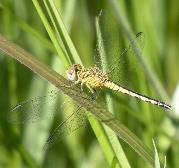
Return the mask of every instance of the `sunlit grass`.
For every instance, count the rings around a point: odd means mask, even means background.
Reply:
[[[60,73],[65,76],[65,69],[73,62],[83,63],[84,67],[94,65],[94,59],[93,55],[97,38],[95,26],[95,17],[104,6],[111,14],[113,12],[118,31],[107,32],[108,38],[104,39],[109,46],[118,46],[117,50],[119,53],[130,40],[130,38],[140,31],[144,32],[145,38],[144,58],[149,69],[149,75],[137,77],[135,81],[131,81],[134,86],[137,90],[150,96],[169,101],[178,80],[177,67],[179,57],[177,55],[178,42],[177,27],[177,9],[177,4],[173,1],[169,2],[151,1],[144,2],[140,0],[129,2],[119,2],[114,6],[115,0],[97,3],[93,2],[66,1],[60,3],[56,2],[57,7],[48,9],[43,6],[44,11],[40,11],[42,6],[38,6],[37,1],[23,1],[19,0],[7,3],[5,0],[0,3],[1,33],[35,55],[41,60]],[[58,167],[60,164],[63,167],[83,167],[87,165],[90,167],[114,167],[119,162],[114,158],[110,165],[112,155],[108,154],[98,143],[90,128],[84,129],[80,135],[74,136],[70,136],[72,141],[63,142],[54,147],[56,149],[47,154],[40,148],[41,142],[49,134],[51,127],[61,120],[64,120],[55,118],[54,124],[47,120],[43,123],[16,126],[12,131],[14,125],[7,123],[4,117],[11,107],[21,101],[30,97],[46,95],[51,86],[21,65],[5,57],[1,54],[0,60],[1,68],[1,108],[2,112],[0,117],[1,121],[0,134],[0,163],[6,167],[19,167],[24,164],[31,168],[41,164],[45,167]],[[121,95],[120,98],[112,97],[116,117],[118,118],[141,139],[143,143],[153,149],[152,138],[156,140],[155,142],[162,159],[166,156],[168,167],[175,167],[179,164],[177,157],[179,152],[178,141],[174,134],[177,128],[172,122],[173,114],[168,114],[163,110],[132,99],[129,100],[125,95]],[[150,167],[138,155],[122,142],[122,147],[131,167]],[[71,43],[66,31],[63,27],[64,25],[67,29],[77,50],[76,52],[72,43],[70,47],[63,42]],[[57,9],[59,10],[63,19],[63,24],[59,20]],[[19,147],[19,152],[14,148],[15,144],[26,144]],[[51,1],[44,1],[48,7],[51,5]],[[116,36],[116,40],[109,41],[109,39]],[[110,55],[109,61],[113,62],[113,57]],[[13,133],[14,131],[19,135],[18,139]],[[64,35],[64,39],[58,39]],[[17,7],[22,5],[22,9]],[[52,18],[56,19],[52,23]],[[73,141],[73,137],[78,139]],[[34,149],[30,147],[34,145]],[[43,127],[43,130],[38,128]],[[39,16],[41,13],[41,20]]]

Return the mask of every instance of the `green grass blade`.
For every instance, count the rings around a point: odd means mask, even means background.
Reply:
[[[112,165],[114,157],[115,159],[116,157],[116,156],[114,152],[114,150],[109,139],[107,138],[110,138],[110,135],[106,133],[106,132],[103,125],[98,122],[100,121],[95,120],[92,118],[92,121],[90,117],[95,117],[93,116],[89,113],[87,113],[89,120],[90,123],[92,127],[95,131],[95,134],[97,138],[101,148],[109,165]],[[115,166],[120,167],[119,163],[118,159],[115,165]]]
[[[76,63],[78,63],[82,64],[82,62],[72,42],[70,38],[63,22],[60,15],[59,16],[59,12],[58,12],[54,3],[52,0],[44,0],[44,3],[50,17],[52,21],[52,22],[57,34],[58,34],[62,41],[68,55],[71,61],[72,60],[74,63],[74,59]]]
[[[160,168],[160,161],[157,149],[156,148],[154,140],[153,141],[152,139],[154,148],[155,156],[155,168]]]
[[[63,17],[62,17],[64,21],[64,23],[66,27],[66,28],[68,31],[68,33],[71,29],[72,23],[71,25],[73,17],[75,13],[75,9],[77,2],[77,0],[67,0],[65,1],[64,10]]]
[[[115,160],[116,164],[120,165],[125,168],[130,167],[130,165],[119,141],[114,132],[107,127],[104,126],[106,134],[107,134],[109,140],[108,145],[109,146],[111,146],[113,153],[113,158],[116,158],[117,161],[116,162]],[[100,46],[99,51],[99,60],[101,60],[101,64],[102,66],[103,72],[107,72],[108,71],[107,62],[107,57],[104,48],[101,32],[101,28],[99,22],[99,17],[97,17],[96,20],[96,29],[98,42],[98,46]],[[111,95],[106,94],[107,105],[108,109],[110,109],[111,112],[115,112],[113,110],[112,100],[110,96]],[[104,149],[105,151],[105,148]]]
[[[33,3],[43,23],[48,33],[50,38],[56,49],[58,54],[63,61],[66,68],[68,66],[70,62],[68,58],[66,57],[65,52],[61,47],[57,38],[56,37],[56,36],[47,19],[46,18],[44,13],[42,9],[37,0],[32,0]]]

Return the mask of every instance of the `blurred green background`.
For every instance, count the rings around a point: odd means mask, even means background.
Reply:
[[[134,68],[143,66],[135,58],[130,61],[129,65],[124,65],[121,71],[124,78],[129,78],[130,82],[129,86],[137,91],[168,102],[173,102],[172,106],[176,108],[178,100],[173,98],[177,92],[176,88],[179,77],[178,67],[179,63],[178,49],[179,45],[179,1],[175,0],[149,0],[145,1],[139,0],[132,1],[114,0],[90,0],[54,0],[56,6],[85,67],[94,66],[94,58],[97,41],[95,19],[101,9],[105,10],[105,14],[109,15],[102,25],[104,41],[108,51],[108,61],[111,62],[121,53],[130,40],[128,28],[134,36],[137,32],[143,32],[145,36],[145,46],[143,51],[147,65],[154,76],[153,75],[154,82],[145,74],[136,76],[128,69],[132,63]],[[72,101],[64,100],[64,96],[59,93],[59,101],[41,104],[43,107],[41,116],[34,116],[35,123],[27,122],[23,124],[16,124],[7,121],[8,113],[13,106],[24,100],[37,96],[43,96],[48,94],[53,87],[24,66],[0,52],[0,168],[33,167],[115,167],[115,162],[110,165],[106,158],[90,126],[88,125],[76,133],[66,137],[58,143],[53,146],[51,150],[45,152],[42,148],[46,139],[52,130],[70,114],[68,112],[72,113],[76,106]],[[177,110],[168,113],[163,109],[129,98],[124,95],[118,95],[112,93],[113,108],[117,117],[149,147],[153,149],[152,139],[153,137],[162,161],[166,155],[167,167],[179,167],[179,150],[178,117]],[[65,61],[67,54],[63,52],[60,55],[50,38],[31,0],[0,0],[0,33],[6,37],[31,53],[40,60],[66,77],[65,70],[70,64]],[[150,167],[147,163],[142,160],[128,145],[121,141],[122,147],[131,167]],[[54,114],[55,118],[43,117],[43,113]],[[61,102],[67,102],[68,109],[65,104],[62,109]],[[38,1],[44,10],[43,1]],[[28,107],[27,112],[31,113],[32,107]],[[49,20],[48,12],[44,12]],[[136,71],[140,71],[139,67]],[[102,92],[101,96],[105,96]],[[156,86],[159,86],[158,91]]]

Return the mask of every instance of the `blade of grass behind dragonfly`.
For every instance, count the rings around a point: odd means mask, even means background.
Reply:
[[[152,139],[154,149],[155,155],[155,168],[161,168],[161,166],[165,168],[166,168],[166,157],[165,155],[164,165],[161,164],[158,151],[157,150],[155,143],[156,142]]]
[[[82,62],[72,42],[69,36],[64,24],[58,11],[53,1],[51,0],[43,0],[44,4],[46,8],[50,18],[53,24],[53,26],[57,34],[60,38],[62,40],[62,44],[63,44],[68,56],[69,60],[74,63],[74,61],[80,64],[82,64]]]
[[[115,164],[119,166],[120,165],[125,168],[130,167],[130,165],[125,154],[119,141],[116,135],[113,131],[103,124],[105,131],[108,137],[108,142],[110,145],[108,146],[111,146],[111,154],[113,159],[116,158],[117,160]],[[99,48],[99,55],[96,56],[101,58],[97,59],[101,62],[101,67],[104,73],[105,71],[105,74],[108,70],[107,63],[107,59],[106,55],[102,38],[101,32],[100,28],[101,29],[99,22],[100,16],[103,13],[99,13],[101,14],[97,17],[96,18],[96,26],[97,42],[97,46],[101,46]],[[106,97],[107,107],[111,113],[112,112],[114,115],[113,102],[109,94],[106,94]],[[105,143],[100,143],[103,144],[104,151],[107,151],[107,149],[104,149],[107,147]]]
[[[46,29],[51,40],[55,47],[59,57],[62,59],[65,65],[66,68],[69,65],[70,61],[68,57],[67,58],[64,50],[62,47],[62,46],[59,41],[56,37],[55,33],[54,33],[53,29],[47,19],[40,5],[39,6],[39,2],[36,0],[32,0],[33,3],[43,23]]]
[[[73,16],[74,16],[75,9],[77,1],[78,0],[66,0],[64,6],[63,4],[64,11],[62,15],[64,17],[62,17],[64,21],[64,23],[66,27],[66,28],[68,31],[68,33],[71,29]]]
[[[53,3],[53,1],[44,1],[45,5],[46,6],[49,13],[51,19],[53,19],[52,21],[54,25],[55,29],[58,33],[60,36],[62,41],[65,45],[63,46],[67,47],[67,53],[72,56],[75,61],[76,62],[81,63],[80,58],[77,53],[70,38],[64,26],[60,16],[57,11],[55,6]],[[88,119],[96,135],[98,135],[98,140],[101,136],[103,140],[101,141],[99,141],[100,144],[104,143],[104,141],[108,142],[108,138],[104,132],[103,127],[101,127],[101,124],[95,117],[91,116],[87,118]],[[106,155],[107,159],[109,162],[110,165],[113,159],[113,156],[111,155],[109,155],[109,150],[105,150],[108,149],[106,148],[111,149],[110,144],[108,143],[105,144],[107,145],[104,149],[103,147],[104,152]],[[74,51],[75,49],[75,52],[72,51]],[[34,1],[36,0],[32,0]],[[37,3],[36,1],[35,3]]]
[[[74,47],[72,42],[69,36],[65,26],[69,27],[68,28],[68,31],[70,31],[70,29],[71,25],[64,25],[63,20],[62,22],[61,17],[59,14],[53,1],[44,0],[43,2],[44,2],[46,8],[52,22],[56,33],[60,38],[62,43],[60,44],[63,44],[68,56],[71,61],[69,62],[77,62],[81,64],[82,64],[81,59],[80,59],[76,50]],[[82,160],[83,156],[82,158],[83,149],[79,150],[80,149],[79,145],[78,134],[74,134],[76,135],[75,138],[70,138],[66,137],[67,144],[69,148],[71,155],[76,165],[78,165],[81,163],[78,163],[80,159]],[[64,108],[64,116],[68,115],[69,111],[68,108]],[[72,0],[71,2],[67,4],[67,5],[74,6],[74,1],[71,5]],[[74,11],[70,11],[71,15],[70,13],[71,18],[74,14],[72,12]],[[72,111],[76,109],[71,108],[71,112]],[[78,150],[78,155],[76,155],[76,151]],[[69,8],[66,6],[66,10],[67,9]],[[70,14],[66,12],[66,14],[67,14],[69,15]],[[66,106],[68,106],[67,103]],[[75,123],[78,124],[78,122]],[[69,101],[68,103],[70,103]],[[74,119],[75,121],[75,118]]]

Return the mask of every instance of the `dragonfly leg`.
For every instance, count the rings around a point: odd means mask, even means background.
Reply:
[[[89,85],[85,85],[88,87],[92,94],[92,98],[93,100],[97,99],[96,90],[90,86]]]
[[[80,92],[82,93],[83,91],[83,83],[81,82]]]
[[[92,89],[93,90],[92,95],[92,99],[95,100],[97,99],[96,91],[93,87]]]
[[[69,87],[71,87],[78,84],[79,82],[80,84],[80,80],[78,80],[76,81],[71,83]]]
[[[76,80],[78,81],[73,82],[72,86],[77,84],[81,81],[80,80]]]

